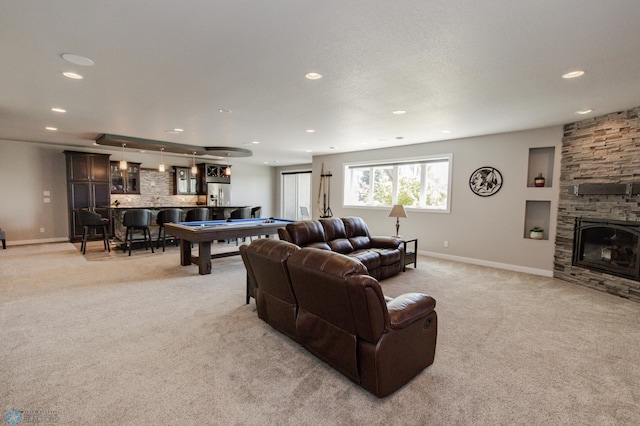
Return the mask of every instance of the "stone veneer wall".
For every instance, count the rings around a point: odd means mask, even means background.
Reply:
[[[165,172],[160,172],[154,169],[141,169],[140,184],[141,194],[111,194],[111,200],[112,204],[117,199],[120,203],[119,207],[151,207],[155,206],[162,207],[173,207],[195,206],[199,200],[197,195],[173,195],[175,187],[174,170],[169,170]]]
[[[575,217],[606,219],[639,222],[640,218],[640,201],[638,197],[605,195],[577,196],[569,194],[569,188],[577,184],[586,183],[623,183],[640,182],[640,106],[631,110],[615,113],[565,125],[562,147],[560,187],[560,193],[554,263],[554,277],[617,295],[640,302],[640,282],[586,269],[572,265],[574,223]]]

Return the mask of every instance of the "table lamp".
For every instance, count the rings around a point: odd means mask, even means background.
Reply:
[[[397,218],[396,225],[396,237],[399,237],[399,226],[400,228],[399,218],[406,218],[407,216],[403,205],[394,205],[389,215],[389,217],[395,217]]]

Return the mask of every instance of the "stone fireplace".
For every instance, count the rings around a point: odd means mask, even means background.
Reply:
[[[640,198],[637,194],[640,180],[640,106],[631,110],[615,113],[565,125],[562,147],[560,193],[554,262],[554,276],[564,280],[614,294],[640,302],[640,284],[638,274],[638,241],[640,234]]]

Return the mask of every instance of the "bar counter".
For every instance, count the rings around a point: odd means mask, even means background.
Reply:
[[[111,235],[116,239],[123,241],[126,233],[126,228],[123,224],[124,213],[128,210],[143,209],[149,209],[152,213],[151,235],[154,242],[157,237],[158,229],[156,222],[157,215],[160,210],[172,208],[177,208],[183,210],[182,220],[184,220],[187,211],[197,208],[209,208],[209,220],[219,220],[228,219],[232,211],[241,208],[246,208],[251,206],[217,206],[195,205],[189,205],[187,206],[145,206],[111,207],[112,230]]]

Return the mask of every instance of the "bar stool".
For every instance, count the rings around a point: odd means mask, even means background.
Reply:
[[[249,207],[241,207],[243,208],[238,208],[234,210],[230,213],[230,219],[246,219],[250,218],[251,214],[251,208]]]
[[[261,206],[255,206],[251,208],[251,213],[250,211],[251,218],[259,218],[261,214]]]
[[[247,219],[250,217],[251,213],[251,208],[249,207],[241,207],[243,208],[238,208],[234,210],[230,213],[230,219]],[[239,243],[237,237],[235,240],[237,246]],[[246,241],[246,238],[243,238],[243,242]],[[229,240],[226,242],[228,243],[231,241]]]
[[[185,221],[188,222],[206,221],[209,220],[209,208],[196,208],[191,210],[187,211]]]
[[[165,249],[166,231],[164,225],[166,223],[176,223],[181,221],[182,210],[177,208],[173,208],[169,209],[160,210],[157,216],[156,222],[159,226],[158,239],[157,237],[156,248],[159,248],[160,241],[162,240],[162,248],[164,253]]]
[[[110,252],[109,238],[108,231],[109,219],[103,217],[98,213],[84,209],[80,209],[78,212],[79,225],[83,227],[83,234],[81,248],[83,255],[86,254],[86,250],[88,234],[91,229],[100,230],[102,231],[104,248]]]
[[[123,252],[126,251],[127,245],[127,239],[129,240],[128,244],[129,250],[129,256],[131,256],[131,251],[133,243],[133,232],[137,229],[143,231],[145,246],[145,250],[149,249],[147,244],[151,245],[152,254],[154,251],[153,244],[150,233],[150,227],[152,219],[152,212],[147,209],[136,209],[134,210],[128,210],[124,213],[123,224],[126,228],[125,241]]]

